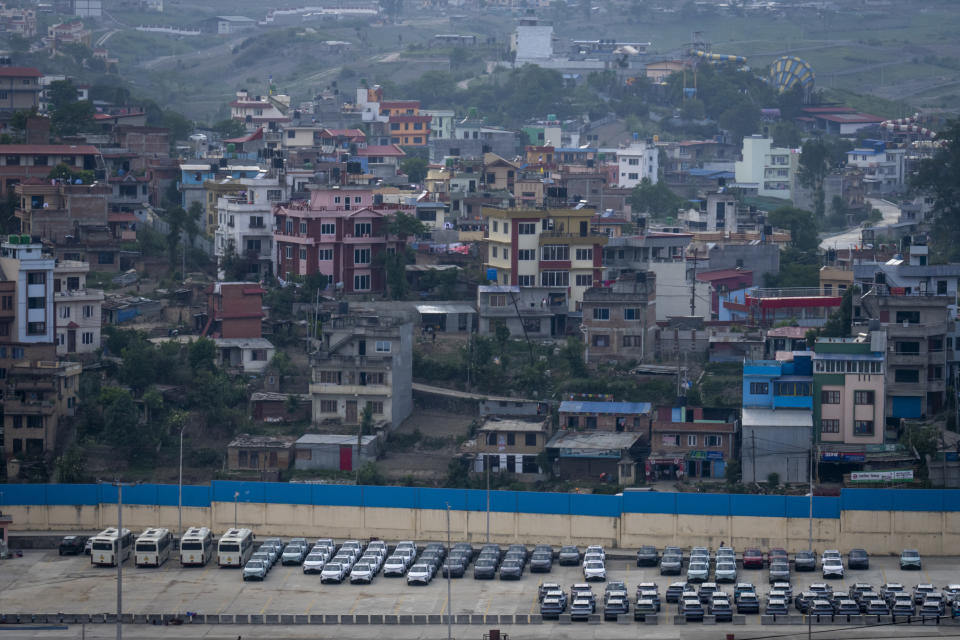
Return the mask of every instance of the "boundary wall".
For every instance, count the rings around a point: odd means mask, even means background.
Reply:
[[[615,548],[635,548],[643,544],[716,547],[724,540],[740,550],[749,546],[783,547],[792,552],[808,547],[810,498],[794,496],[628,492],[618,496],[502,491],[490,491],[489,539],[498,543],[602,544]],[[183,526],[208,526],[217,534],[234,525],[247,526],[260,535],[402,539],[445,539],[448,504],[453,539],[485,542],[487,527],[487,492],[478,490],[312,484],[215,481],[208,485],[183,487]],[[815,497],[813,503],[813,542],[815,550],[865,548],[872,554],[894,554],[905,548],[917,548],[924,555],[951,555],[960,545],[960,490],[844,489],[838,497]],[[12,531],[93,531],[116,523],[117,488],[107,484],[33,485],[4,485],[0,507],[13,517]],[[123,488],[124,525],[134,530],[154,526],[177,527],[178,486],[145,484]]]

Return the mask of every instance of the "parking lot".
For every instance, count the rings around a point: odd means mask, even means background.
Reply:
[[[525,574],[517,581],[474,580],[471,564],[464,578],[452,580],[452,605],[447,596],[446,580],[438,576],[427,586],[408,586],[405,579],[379,576],[369,585],[321,584],[319,575],[305,575],[299,566],[276,566],[263,582],[243,582],[238,569],[219,569],[214,562],[203,568],[181,568],[174,557],[159,568],[138,568],[128,559],[123,570],[123,610],[130,613],[273,614],[315,615],[320,614],[457,614],[515,615],[539,613],[538,586],[541,582],[556,582],[567,591],[571,584],[583,581],[580,567],[554,565],[551,573]],[[88,556],[58,556],[56,550],[25,551],[23,557],[7,560],[0,565],[0,613],[102,613],[116,611],[116,568],[91,566]],[[886,582],[901,582],[908,588],[919,582],[931,583],[942,589],[948,583],[960,581],[958,558],[925,558],[922,571],[900,571],[896,557],[872,557],[870,570],[848,571],[843,580],[829,580],[836,592],[855,582],[866,582],[876,586]],[[682,576],[660,576],[658,567],[638,567],[629,552],[611,553],[607,563],[607,580],[624,580],[631,596],[637,582],[657,582],[661,592]],[[767,589],[767,570],[740,570],[738,580],[754,583],[761,598]],[[792,584],[795,593],[822,579],[819,571],[792,574]],[[665,603],[659,626],[671,625],[676,605]],[[748,616],[747,625],[759,624],[759,616]],[[594,591],[602,596],[604,583],[594,583]],[[544,621],[545,626],[556,626],[556,622]],[[612,621],[603,626],[617,626]]]

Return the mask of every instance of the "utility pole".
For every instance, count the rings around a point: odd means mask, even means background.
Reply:
[[[447,640],[452,640],[452,609],[451,586],[451,566],[448,564],[447,577]],[[446,503],[447,545],[447,554],[448,562],[450,557],[451,547],[450,512],[451,508],[449,502]]]
[[[756,481],[756,450],[755,435],[755,431],[751,431],[751,448],[752,470],[752,479],[755,484]]]
[[[697,254],[695,250],[692,260],[693,262],[693,274],[691,280],[690,314],[691,316],[695,316],[695,306],[696,284],[696,268],[698,260]]]
[[[815,447],[813,435],[813,429],[811,429],[810,469],[809,470],[809,523],[808,546],[808,550],[812,553],[813,506],[814,484],[813,479],[814,473]]]
[[[484,459],[486,470],[486,543],[490,544],[490,501],[491,497],[490,490],[490,462],[489,455],[485,455]]]
[[[122,503],[122,489],[123,485],[118,479],[116,485],[118,490],[117,509],[117,516],[118,520],[117,531],[118,535],[116,545],[116,554],[115,558],[117,566],[117,607],[116,636],[117,640],[122,640],[122,575],[123,553]]]

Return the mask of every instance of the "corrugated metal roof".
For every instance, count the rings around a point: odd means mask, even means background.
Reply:
[[[798,427],[813,427],[812,409],[783,409],[777,410],[762,408],[742,408],[742,426]]]
[[[448,304],[422,304],[416,305],[417,312],[421,314],[448,314],[452,313],[465,314],[471,314],[476,313],[476,309],[472,305],[465,303],[450,303]]]
[[[305,434],[296,441],[297,446],[314,445],[355,445],[357,441],[357,435],[337,434]],[[366,446],[376,440],[377,436],[371,435],[366,435],[361,437],[361,446]]]
[[[545,430],[545,421],[541,419],[533,421],[528,420],[506,419],[501,420],[495,419],[488,419],[480,428],[481,431],[506,431],[529,432],[539,432]]]
[[[617,414],[641,414],[650,413],[652,403],[621,402],[582,401],[563,401],[560,405],[559,412],[578,413]]]
[[[627,449],[643,437],[643,433],[607,432],[586,432],[560,431],[547,443],[546,448],[581,449],[595,449],[599,450],[620,449]]]

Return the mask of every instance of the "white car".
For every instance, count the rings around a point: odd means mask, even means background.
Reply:
[[[303,573],[307,574],[312,573],[317,573],[321,572],[326,563],[327,558],[323,553],[317,552],[310,552],[304,560],[302,567]]]
[[[418,584],[426,585],[430,583],[433,577],[433,572],[428,564],[414,564],[409,570],[407,574],[407,585]]]
[[[347,574],[349,568],[347,565],[336,562],[329,562],[323,569],[321,573],[321,583],[342,583]]]
[[[844,567],[840,558],[832,558],[824,558],[822,565],[822,574],[824,579],[829,577],[844,578]]]
[[[587,547],[585,551],[585,555],[593,553],[599,554],[605,561],[605,553],[603,547],[600,545],[592,545]]]
[[[376,572],[374,568],[370,563],[360,562],[353,566],[350,572],[350,580],[351,584],[369,584],[371,583]]]
[[[596,553],[586,553],[583,559],[582,564],[586,564],[587,562],[594,561],[605,562],[605,558],[604,554]]]
[[[406,572],[408,567],[406,557],[394,555],[387,559],[383,567],[383,576],[403,576]]]
[[[714,573],[716,582],[736,582],[737,578],[737,568],[735,562],[726,561],[722,558],[717,561]]]
[[[584,579],[588,581],[606,581],[606,572],[604,562],[593,560],[584,563],[583,569]]]

